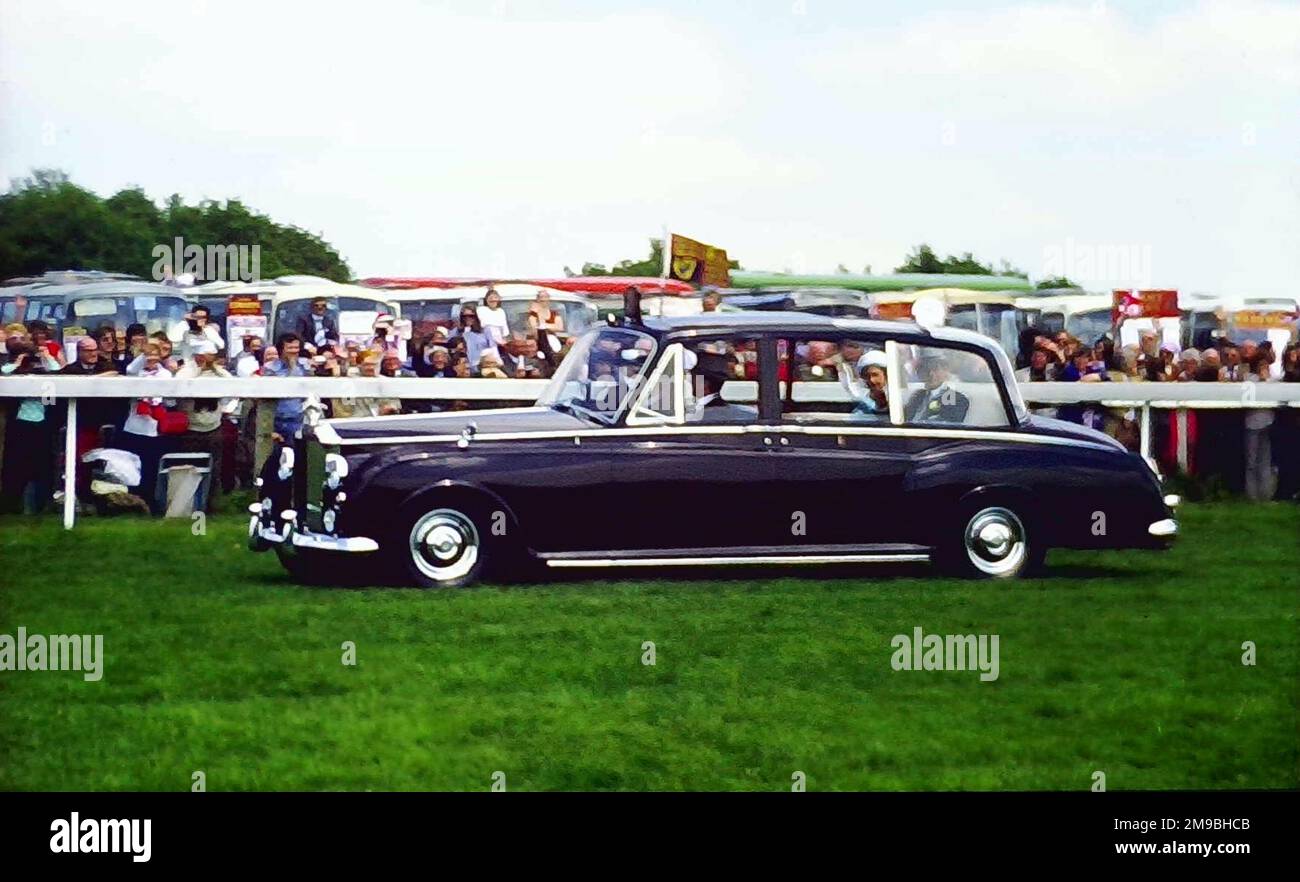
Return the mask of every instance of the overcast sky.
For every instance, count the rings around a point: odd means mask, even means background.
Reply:
[[[664,226],[726,248],[748,268],[830,273],[838,265],[889,272],[917,242],[1012,262],[1037,278],[1060,266],[1092,287],[1139,284],[1232,295],[1297,294],[1300,271],[1300,4],[1130,2],[994,3],[666,0],[658,2],[321,2],[0,0],[0,170],[7,179],[54,166],[103,195],[136,184],[155,198],[239,198],[273,218],[317,231],[338,248],[358,275],[559,274],[563,266],[641,257]]]

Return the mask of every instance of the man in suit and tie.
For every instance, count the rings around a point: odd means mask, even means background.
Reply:
[[[302,347],[314,355],[326,345],[327,341],[339,341],[339,335],[336,317],[329,308],[329,300],[324,297],[318,297],[311,300],[309,313],[303,316],[295,330],[302,342]]]
[[[906,404],[904,411],[905,421],[911,423],[934,423],[963,424],[971,402],[968,397],[950,386],[951,375],[946,357],[941,353],[931,350],[922,356],[918,365],[918,373],[925,387],[915,392]]]

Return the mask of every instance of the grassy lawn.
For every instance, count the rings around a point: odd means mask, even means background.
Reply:
[[[1007,585],[931,579],[928,570],[717,577],[700,580],[579,581],[438,592],[304,588],[288,582],[274,556],[244,551],[242,518],[213,518],[206,536],[191,536],[189,521],[85,520],[67,535],[56,518],[0,520],[0,633],[103,633],[106,661],[100,683],[71,672],[0,672],[0,789],[189,789],[192,770],[205,771],[208,789],[487,789],[500,770],[510,789],[789,789],[794,771],[806,773],[808,790],[1088,789],[1094,769],[1106,772],[1108,790],[1297,787],[1297,625],[1300,513],[1294,506],[1219,503],[1183,507],[1184,536],[1171,553],[1052,553],[1049,578]],[[1000,635],[1000,677],[981,683],[977,672],[896,672],[891,667],[891,638],[920,626],[927,633]],[[341,664],[343,641],[356,642],[357,665]],[[1242,665],[1242,642],[1257,644],[1257,665]],[[643,641],[655,642],[656,665],[641,664]]]

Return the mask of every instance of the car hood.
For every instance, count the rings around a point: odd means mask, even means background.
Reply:
[[[1115,439],[1104,433],[1076,423],[1035,415],[1030,415],[1023,426],[1031,433],[1063,437],[1102,444],[1126,452],[1125,447]]]
[[[363,443],[374,439],[378,444],[382,439],[430,436],[457,436],[468,426],[473,426],[476,434],[490,434],[524,432],[561,432],[592,428],[593,424],[583,419],[545,407],[527,407],[489,410],[459,411],[445,413],[332,420],[323,421],[325,425],[343,440]]]

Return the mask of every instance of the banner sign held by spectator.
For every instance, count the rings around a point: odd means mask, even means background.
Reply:
[[[367,348],[374,334],[373,325],[375,313],[361,310],[344,310],[339,313],[338,321],[339,335],[343,344],[354,343],[362,348]]]
[[[267,318],[261,314],[251,315],[236,315],[232,314],[227,317],[226,327],[227,353],[230,360],[243,351],[243,340],[245,336],[256,337],[266,341],[267,329]]]
[[[730,269],[726,250],[675,234],[670,236],[669,271],[672,278],[699,286],[730,287]]]
[[[227,300],[226,336],[228,357],[232,359],[243,350],[243,337],[248,336],[266,339],[268,323],[266,316],[262,314],[261,300],[255,295],[231,295]]]
[[[1117,324],[1122,318],[1177,318],[1181,315],[1178,304],[1178,292],[1174,290],[1131,290],[1115,289],[1113,293],[1112,322]]]

